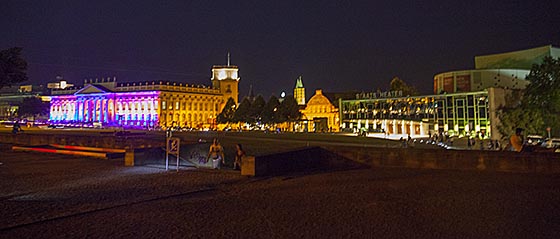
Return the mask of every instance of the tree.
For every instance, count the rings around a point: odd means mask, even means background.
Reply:
[[[27,67],[27,63],[21,56],[22,48],[16,47],[15,47],[0,51],[0,90],[4,87],[11,86],[18,83],[26,81],[28,78],[26,73]]]
[[[269,100],[268,101],[263,108],[262,114],[261,115],[261,119],[263,123],[268,124],[276,123],[278,118],[278,110],[280,103],[277,97],[273,95],[269,98]]]
[[[279,118],[280,122],[289,122],[293,121],[298,120],[300,119],[302,115],[300,111],[299,110],[299,106],[297,102],[293,96],[287,96],[284,100],[280,105],[279,110]]]
[[[499,115],[500,120],[501,124],[498,125],[498,129],[505,138],[514,134],[516,128],[523,128],[527,134],[532,134],[543,135],[544,128],[543,127],[544,125],[540,111],[535,109],[523,107],[517,107],[501,111]]]
[[[554,59],[550,57],[545,57],[542,63],[533,65],[529,74],[525,79],[530,82],[524,91],[519,95],[513,95],[506,99],[506,102],[517,102],[517,104],[510,105],[500,108],[499,117],[502,125],[499,127],[500,133],[505,136],[512,135],[515,128],[524,128],[526,134],[533,134],[544,135],[546,127],[551,127],[553,134],[556,135],[560,134],[560,59]]]
[[[22,102],[18,105],[18,109],[17,113],[19,117],[32,117],[33,122],[35,119],[35,117],[48,115],[50,110],[50,104],[47,102],[43,102],[40,98],[34,97],[26,97],[28,98],[24,98]]]
[[[412,96],[419,95],[419,94],[418,90],[414,87],[407,84],[401,79],[397,77],[395,77],[391,80],[390,85],[390,90],[393,91],[402,91],[403,95],[406,96]]]
[[[262,117],[262,113],[266,103],[262,95],[259,94],[254,100],[251,105],[251,106],[249,114],[250,121],[251,123],[255,123],[260,122]]]
[[[560,58],[554,59],[551,57],[545,57],[542,64],[537,65],[533,65],[529,74],[526,78],[530,83],[525,90],[525,95],[522,101],[524,105],[540,112],[544,126],[545,127],[551,127],[556,135],[560,133]]]
[[[249,122],[249,116],[251,107],[251,103],[247,97],[245,97],[239,105],[237,109],[234,114],[233,119],[234,122]]]
[[[222,123],[220,124],[226,123],[230,123],[234,122],[233,120],[234,114],[236,110],[236,105],[234,99],[230,97],[226,103],[224,107],[221,112],[217,116],[217,123]]]

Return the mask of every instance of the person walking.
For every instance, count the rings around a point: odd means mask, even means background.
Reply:
[[[243,158],[246,154],[244,150],[243,149],[241,144],[237,144],[236,147],[236,155],[235,157],[233,169],[236,170],[238,167],[240,171],[241,170],[242,164],[242,160]]]

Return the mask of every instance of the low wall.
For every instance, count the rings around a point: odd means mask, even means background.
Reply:
[[[54,144],[83,146],[101,148],[117,148],[121,149],[130,148],[145,148],[160,147],[164,146],[164,139],[157,140],[141,135],[133,135],[129,136],[125,135],[116,135],[112,133],[86,134],[87,135],[77,134],[64,134],[58,133],[54,134],[38,133],[26,132],[21,134],[4,133],[0,133],[0,143],[9,144],[31,146],[47,145]]]
[[[346,169],[351,168],[362,167],[363,165],[347,159],[342,156],[332,153],[320,147],[309,147],[286,152],[265,155],[251,156],[245,157],[243,160],[241,174],[249,176],[262,176],[277,175],[301,172],[308,172],[326,170]]]
[[[336,154],[355,161],[361,163],[375,167],[394,167],[415,168],[438,169],[474,170],[520,172],[560,173],[560,154],[547,152],[537,153],[525,152],[521,153],[506,151],[488,151],[466,150],[443,150],[403,148],[382,148],[348,147],[326,146],[325,149]]]

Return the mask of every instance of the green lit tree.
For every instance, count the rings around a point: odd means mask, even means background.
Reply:
[[[542,63],[533,65],[529,74],[526,78],[529,82],[525,90],[519,95],[514,94],[505,100],[510,104],[501,108],[499,112],[499,117],[502,125],[499,127],[500,133],[506,137],[513,134],[514,128],[524,128],[526,134],[532,134],[545,135],[547,126],[551,128],[552,135],[560,135],[560,59],[554,59],[550,57],[545,57]]]
[[[544,124],[543,128],[551,127],[553,135],[560,135],[560,58],[554,59],[550,57],[545,57],[542,64],[534,65],[526,79],[530,82],[525,91],[525,96],[522,102],[530,109],[538,111],[542,117],[543,124]]]
[[[0,88],[11,86],[18,83],[26,81],[28,78],[26,73],[27,67],[27,63],[21,56],[22,48],[16,47],[0,51]]]
[[[221,112],[217,116],[217,123],[223,124],[228,123],[228,124],[234,122],[233,119],[236,109],[236,105],[234,99],[230,97],[226,103],[224,107]]]

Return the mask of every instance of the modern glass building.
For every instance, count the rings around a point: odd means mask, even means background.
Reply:
[[[478,133],[488,137],[490,133],[489,106],[488,102],[489,98],[488,90],[475,92],[408,97],[376,98],[371,94],[357,94],[354,100],[340,100],[340,115],[343,131],[351,131],[355,132],[364,129],[370,132],[383,132],[389,135],[399,135],[424,136],[446,132],[451,135],[474,135]]]
[[[404,97],[398,92],[376,92],[356,94],[355,99],[338,100],[339,107],[341,130],[357,132],[364,129],[371,132],[384,132],[389,135],[404,136],[427,136],[440,133],[461,136],[479,136],[500,140],[501,136],[497,129],[499,122],[498,114],[499,108],[507,103],[506,96],[513,91],[524,89],[529,83],[525,78],[533,64],[540,64],[545,57],[552,57],[556,58],[560,56],[560,50],[549,45],[530,49],[475,57],[475,69],[445,72],[434,75],[434,95]]]

